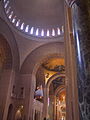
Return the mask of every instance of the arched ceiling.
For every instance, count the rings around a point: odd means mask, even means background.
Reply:
[[[46,38],[49,37],[55,37],[62,36],[64,32],[64,0],[36,0],[38,1],[34,0],[3,0],[5,11],[7,15],[7,16],[12,24],[21,31],[24,32],[29,35],[33,36]]]
[[[11,4],[11,5],[17,14],[19,16],[23,18],[24,19],[25,19],[32,24],[36,26],[50,26],[63,25],[64,21],[63,22],[64,14],[64,0],[10,0]]]
[[[21,67],[21,73],[25,74],[27,73],[31,73],[34,71],[32,70],[36,70],[38,68],[38,64],[40,67],[40,64],[44,62],[43,59],[44,61],[46,57],[47,58],[51,55],[60,54],[58,55],[62,58],[64,58],[64,44],[59,42],[55,43],[52,43],[46,44],[42,46],[41,46],[33,51],[31,51],[33,52],[29,54],[26,58]]]

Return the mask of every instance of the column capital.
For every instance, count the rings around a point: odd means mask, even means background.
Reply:
[[[77,0],[65,0],[67,4],[71,7]]]

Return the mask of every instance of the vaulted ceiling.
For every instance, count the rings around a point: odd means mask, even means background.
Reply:
[[[50,26],[60,26],[61,24],[61,27],[64,23],[64,0],[10,0],[10,3],[12,8],[15,12],[18,17],[21,18],[27,22],[35,26],[44,26],[44,27],[49,25]]]

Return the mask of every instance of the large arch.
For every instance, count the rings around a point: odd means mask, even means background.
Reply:
[[[0,18],[0,65],[1,63],[0,70],[0,96],[1,96],[0,99],[0,119],[2,120],[3,118],[3,120],[7,118],[8,110],[8,108],[11,103],[10,100],[11,102],[11,93],[13,84],[15,80],[15,73],[19,71],[19,54],[17,44],[13,34],[9,27],[5,22],[5,21]]]
[[[64,46],[63,42],[52,42],[54,43],[49,43],[41,46],[33,51],[31,52],[33,53],[29,54],[23,63],[21,67],[21,70],[20,70],[22,74],[27,74],[31,73],[31,75],[34,71],[36,73],[37,70],[41,63],[43,63],[43,59],[44,61],[45,59],[50,57],[51,56],[55,56],[53,55],[58,56],[58,55],[62,58],[64,58]]]
[[[48,81],[46,85],[46,99],[45,103],[48,103],[49,94],[50,88],[50,86],[53,81],[54,80],[58,78],[59,77],[65,77],[65,72],[64,74],[58,73],[57,73],[53,75],[48,79]],[[55,120],[56,118],[56,97],[58,93],[60,93],[64,88],[65,90],[65,85],[61,85],[55,90],[55,94],[53,95],[55,95],[53,99],[54,101],[53,100],[54,104],[54,110],[53,108],[54,114],[54,118],[53,119]],[[44,104],[46,105],[44,106],[46,110],[46,115],[48,118],[48,112],[49,108],[48,110],[48,104]]]
[[[6,40],[10,47],[12,56],[12,68],[16,70],[19,70],[19,54],[17,44],[14,36],[13,33],[5,21],[0,18],[0,36],[1,36],[6,39]]]
[[[61,90],[62,92],[64,88],[65,90],[65,85],[62,85],[55,90],[55,95],[60,94]]]
[[[41,46],[36,49],[29,54],[26,58],[24,62],[21,67],[20,71],[21,75],[21,79],[23,80],[23,84],[24,84],[26,89],[27,89],[27,85],[30,89],[30,90],[28,94],[29,94],[29,99],[27,101],[29,102],[29,106],[27,105],[25,106],[26,112],[29,109],[30,112],[29,113],[27,116],[28,118],[26,119],[31,118],[32,120],[32,112],[31,108],[33,108],[33,99],[31,98],[34,98],[34,94],[36,79],[36,74],[38,69],[43,62],[47,60],[45,59],[48,59],[54,57],[59,57],[64,58],[64,46],[63,42],[52,42],[54,43],[49,43]],[[28,84],[26,84],[26,79],[28,82]],[[27,115],[27,112],[26,113]]]
[[[55,74],[49,78],[48,82],[47,82],[46,86],[48,89],[52,81],[59,77],[65,77],[65,74],[57,73]]]

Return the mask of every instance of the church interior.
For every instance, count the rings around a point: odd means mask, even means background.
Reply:
[[[0,0],[0,120],[90,120],[90,0],[36,0]]]

